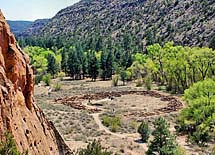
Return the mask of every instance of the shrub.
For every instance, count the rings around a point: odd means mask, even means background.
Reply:
[[[121,118],[118,116],[105,116],[103,117],[102,118],[102,122],[106,127],[110,127],[112,132],[117,132],[118,129],[121,125]]]
[[[186,155],[186,151],[183,147],[179,146],[177,147],[178,155]]]
[[[119,77],[118,73],[117,75],[114,75],[112,79],[112,84],[114,87],[118,86]]]
[[[137,123],[137,122],[133,120],[133,121],[130,122],[130,126],[132,129],[136,129],[138,124]]]
[[[5,135],[5,141],[1,142],[0,143],[0,155],[21,155],[21,154],[18,150],[16,146],[16,144],[14,140],[12,135],[8,132],[5,132],[4,137]],[[26,152],[25,154],[27,154]]]
[[[152,80],[151,75],[147,75],[144,79],[144,83],[147,90],[151,90],[152,86]]]
[[[101,145],[99,141],[94,140],[93,142],[88,144],[86,149],[80,149],[80,150],[78,154],[79,155],[110,155],[113,153],[106,150],[103,150]]]
[[[52,78],[51,74],[46,74],[48,75],[43,76],[43,80],[47,86],[50,86],[51,82],[51,76]]]
[[[40,83],[42,81],[43,77],[42,75],[35,75],[35,83],[36,85]]]
[[[150,135],[150,131],[148,123],[142,122],[138,128],[137,132],[138,130],[138,132],[141,136],[142,141],[145,143],[147,142]]]
[[[66,76],[65,72],[59,72],[57,76],[61,81],[62,81],[65,76]]]
[[[136,87],[142,87],[143,85],[143,81],[142,77],[141,77],[137,79],[136,83]]]
[[[53,85],[54,91],[58,91],[61,90],[62,85],[58,82]]]
[[[125,82],[127,79],[126,71],[123,69],[122,70],[120,73],[120,78],[122,82],[123,80],[123,85],[125,85]]]

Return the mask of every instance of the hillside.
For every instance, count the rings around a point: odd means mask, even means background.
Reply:
[[[197,45],[201,46],[204,45],[208,45],[208,43],[215,32],[213,25],[215,21],[215,1],[211,0],[205,0],[201,1],[195,0],[185,0],[181,1],[177,0],[89,0],[83,0],[58,12],[47,24],[41,25],[40,29],[33,30],[33,28],[30,28],[30,34],[29,29],[25,31],[24,36],[31,36],[35,35],[40,36],[50,36],[55,37],[64,35],[69,37],[75,34],[83,38],[87,39],[93,35],[98,34],[101,36],[111,36],[114,38],[121,38],[125,33],[129,35],[140,44],[146,45],[147,44],[151,44],[155,42],[174,41],[178,44],[188,45],[190,46]]]
[[[31,23],[30,27],[27,28],[22,31],[21,33],[17,34],[17,36],[26,36],[33,35],[35,33],[39,33],[40,30],[48,23],[49,19],[37,19],[39,20],[35,20],[35,21]]]
[[[13,21],[9,20],[7,21],[11,28],[11,31],[16,35],[20,34],[21,33],[25,30],[29,28],[33,22],[29,21]]]

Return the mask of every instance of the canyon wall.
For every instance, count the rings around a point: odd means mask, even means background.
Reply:
[[[14,36],[11,32],[9,27],[0,9],[0,140],[4,140],[4,133],[7,131],[13,135],[17,145],[19,151],[21,152],[28,151],[30,155],[59,155],[71,154],[69,149],[66,145],[58,132],[55,128],[53,124],[46,119],[43,113],[37,106],[34,102],[33,95],[34,86],[33,77],[33,72],[29,64],[29,59],[27,55],[23,52],[17,44],[16,40]]]

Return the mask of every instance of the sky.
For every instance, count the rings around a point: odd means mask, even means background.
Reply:
[[[33,21],[37,19],[49,18],[53,17],[56,13],[62,9],[75,3],[79,1],[80,0],[0,0],[0,8],[2,11],[7,20],[22,20]]]

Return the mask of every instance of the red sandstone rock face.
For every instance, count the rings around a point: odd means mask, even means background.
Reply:
[[[12,133],[14,137],[17,144],[18,149],[22,152],[28,150],[30,155],[59,155],[69,154],[70,150],[65,144],[59,133],[58,133],[53,124],[48,121],[44,116],[42,112],[33,101],[33,74],[32,70],[29,65],[29,59],[27,55],[23,52],[17,44],[14,35],[10,31],[10,29],[4,17],[0,10],[0,140],[2,139],[5,131],[8,131]]]

